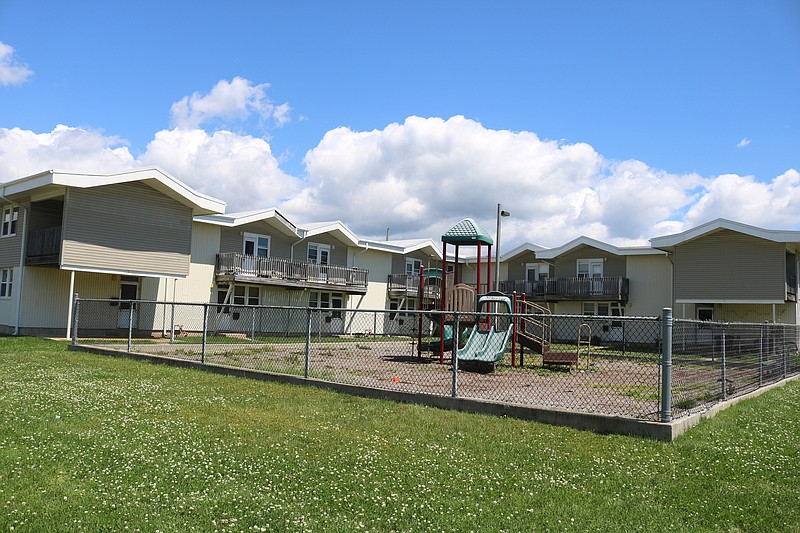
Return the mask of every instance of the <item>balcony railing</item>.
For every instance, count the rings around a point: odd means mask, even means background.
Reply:
[[[26,252],[26,265],[58,264],[60,260],[61,242],[61,226],[46,229],[29,231]]]
[[[388,277],[388,291],[390,296],[410,296],[415,297],[419,295],[420,274],[390,274]],[[439,294],[441,285],[441,277],[430,277],[425,280],[423,297],[430,298],[435,298]]]
[[[579,278],[557,278],[534,281],[516,280],[500,281],[500,290],[505,293],[517,292],[519,294],[525,294],[527,299],[545,301],[573,300],[578,301],[611,301],[627,303],[629,295],[629,279],[621,277],[609,277]]]
[[[797,302],[797,291],[798,293],[797,277],[790,273],[786,273],[786,283],[785,300],[788,301]]]
[[[237,279],[245,278],[249,281],[285,286],[312,287],[326,286],[333,290],[341,290],[347,292],[366,292],[368,284],[368,270],[334,265],[322,265],[301,261],[279,258],[248,255],[237,253],[219,253],[217,257],[216,273],[218,277]]]

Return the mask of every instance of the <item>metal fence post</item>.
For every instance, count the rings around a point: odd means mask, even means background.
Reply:
[[[722,355],[721,364],[722,362],[721,374],[722,400],[727,400],[726,373],[726,332],[724,324],[722,327],[722,334],[721,338],[722,344]]]
[[[672,360],[672,351],[673,319],[671,307],[662,309],[662,369],[661,392],[661,422],[671,422],[672,418],[671,405]]]
[[[73,315],[72,319],[73,321],[72,326],[71,343],[74,347],[77,344],[78,334],[77,335],[78,327],[78,318],[80,302],[79,295],[76,291],[73,296]]]
[[[460,339],[459,338],[459,320],[458,313],[454,313],[454,319],[452,341],[452,352],[451,356],[452,366],[452,379],[451,396],[455,399],[458,395],[458,358],[457,353]],[[444,320],[444,316],[442,316],[441,320]]]
[[[131,352],[132,348],[132,332],[133,324],[134,308],[134,304],[133,300],[129,300],[128,303],[129,307],[128,325],[127,352]]]
[[[173,301],[171,305],[171,309],[170,330],[170,344],[174,343],[175,329],[175,302]]]
[[[308,378],[310,374],[310,357],[311,347],[312,325],[312,309],[309,307],[307,310],[306,339],[305,357],[304,368],[304,377]]]
[[[759,365],[758,386],[760,389],[763,385],[763,372],[764,350],[764,324],[760,328],[759,356]]]
[[[202,330],[201,353],[201,364],[205,363],[206,350],[207,340],[208,318],[209,305],[207,303],[203,305],[203,321]]]

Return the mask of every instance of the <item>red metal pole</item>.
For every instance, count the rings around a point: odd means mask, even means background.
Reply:
[[[444,361],[444,336],[445,306],[446,284],[447,258],[446,260],[447,252],[447,245],[443,240],[442,279],[440,294],[440,308],[442,312],[440,316],[440,356],[439,361],[442,365]]]
[[[477,269],[476,290],[476,294],[480,294],[481,276],[481,244],[478,240],[477,247]]]
[[[492,246],[488,244],[487,271],[487,293],[491,291],[491,266],[492,262],[491,257],[491,250]]]

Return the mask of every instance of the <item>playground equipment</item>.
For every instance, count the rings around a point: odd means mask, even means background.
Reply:
[[[520,346],[520,365],[524,362],[524,351],[527,347],[531,352],[542,355],[542,365],[558,365],[579,368],[581,357],[585,358],[587,370],[591,365],[591,326],[586,323],[579,324],[578,328],[576,348],[574,351],[556,351],[552,349],[552,319],[551,312],[548,308],[525,300],[524,295],[518,299],[515,294],[514,305],[516,316],[514,339],[512,347],[512,367],[515,363],[516,345]]]
[[[478,298],[478,318],[474,324],[464,347],[456,350],[458,361],[474,361],[493,364],[502,359],[513,330],[513,323],[511,319],[512,308],[511,299],[500,292],[491,292]],[[488,314],[491,307],[495,308],[494,313]]]

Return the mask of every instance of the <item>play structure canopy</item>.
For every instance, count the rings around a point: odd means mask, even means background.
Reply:
[[[447,244],[460,245],[475,245],[482,243],[489,245],[493,245],[493,238],[471,218],[464,218],[446,232],[442,237],[442,242]]]

